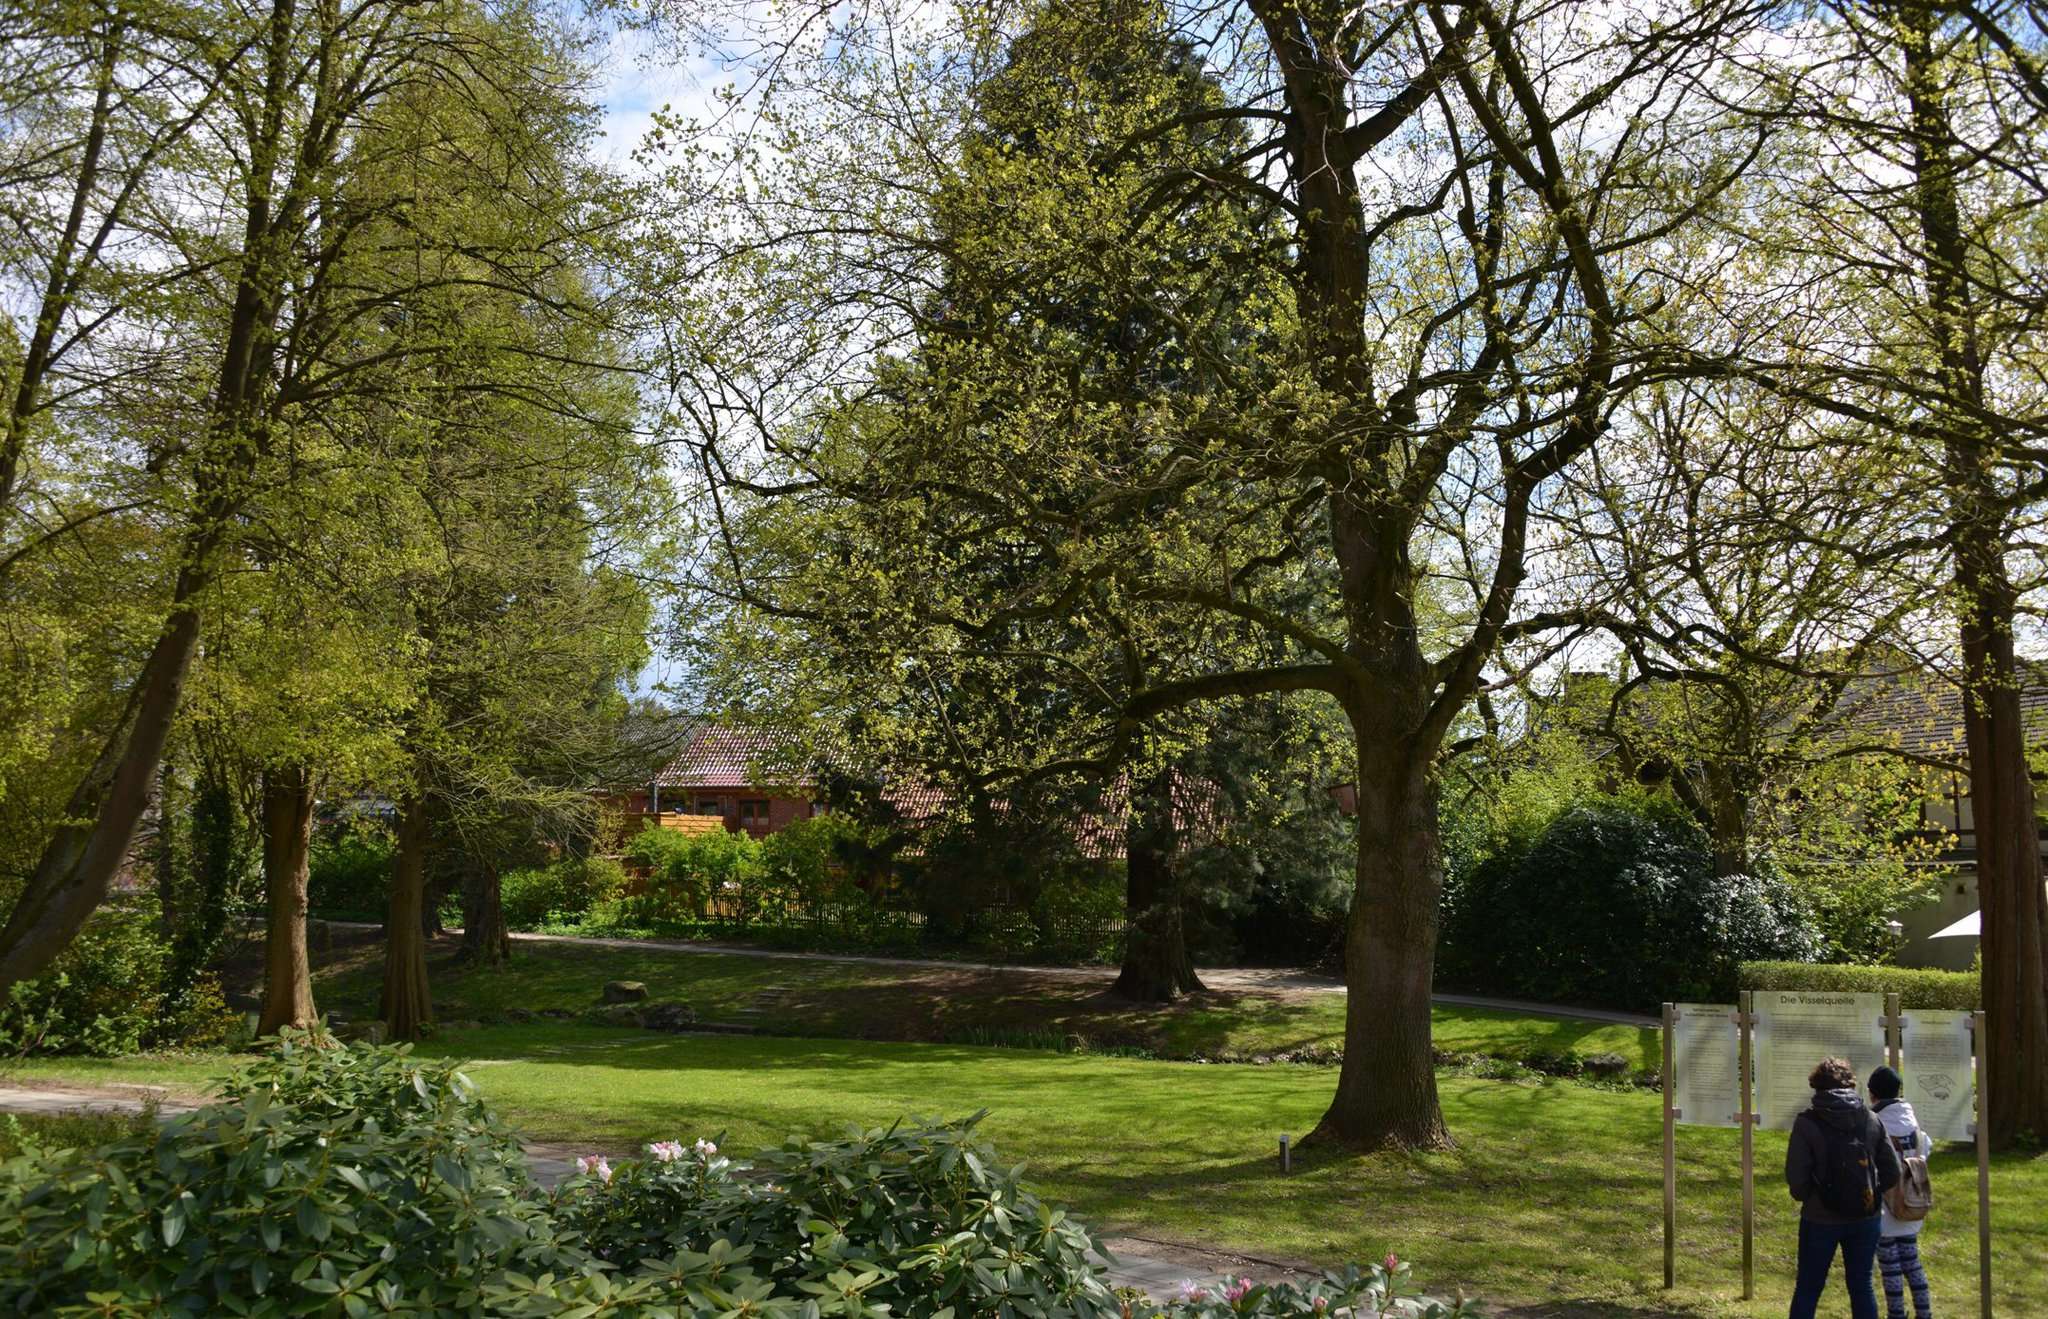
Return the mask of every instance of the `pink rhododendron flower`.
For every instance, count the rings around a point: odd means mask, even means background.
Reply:
[[[1395,1253],[1389,1252],[1386,1256],[1383,1262],[1383,1266],[1386,1271],[1390,1273],[1397,1271],[1399,1267],[1400,1261]]]
[[[684,1155],[684,1147],[677,1141],[663,1141],[647,1145],[647,1153],[657,1161],[663,1163],[671,1163]]]
[[[601,1155],[580,1156],[577,1163],[580,1172],[597,1177],[603,1183],[608,1185],[613,1175],[606,1156]]]
[[[1230,1282],[1224,1293],[1226,1299],[1234,1304],[1242,1300],[1254,1290],[1256,1284],[1248,1279],[1237,1279]]]
[[[694,1144],[693,1148],[699,1156],[708,1159],[718,1154],[718,1148],[714,1143],[700,1138]]]
[[[1206,1288],[1192,1280],[1183,1280],[1180,1286],[1180,1297],[1183,1302],[1191,1304],[1207,1300],[1209,1295]]]
[[[1328,1309],[1329,1303],[1328,1298],[1321,1296],[1315,1296],[1312,1302],[1313,1309],[1319,1314],[1324,1312]]]

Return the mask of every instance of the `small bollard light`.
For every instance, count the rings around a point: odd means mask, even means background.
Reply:
[[[1279,1148],[1280,1168],[1283,1173],[1291,1172],[1291,1155],[1289,1138],[1285,1133],[1279,1136]]]

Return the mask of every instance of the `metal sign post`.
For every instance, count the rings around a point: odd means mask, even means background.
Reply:
[[[1674,1080],[1674,1029],[1676,1022],[1675,1004],[1667,1002],[1662,1005],[1662,1053],[1663,1175],[1664,1286],[1667,1290],[1675,1287],[1675,1222],[1676,1200]]]
[[[1887,1048],[1887,1065],[1898,1072],[1902,1066],[1902,1037],[1903,1025],[1900,993],[1888,992],[1885,998],[1885,1029]]]
[[[1754,1218],[1755,1214],[1754,1141],[1756,1122],[1753,1063],[1754,996],[1752,991],[1741,991],[1738,1000],[1740,1121],[1741,1126],[1742,1204],[1742,1262],[1743,1300],[1754,1298]]]

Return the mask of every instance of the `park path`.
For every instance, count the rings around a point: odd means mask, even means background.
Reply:
[[[1108,980],[1108,968],[1039,965],[764,949],[743,944],[513,932],[514,942],[669,952],[684,955],[721,954],[776,960],[862,964],[903,969],[1019,973],[1084,982]],[[1200,968],[1198,973],[1206,987],[1229,991],[1344,993],[1343,981],[1293,968]],[[1438,992],[1432,998],[1438,1004],[1479,1008],[1560,1019],[1655,1029],[1661,1024],[1655,1017],[1603,1009],[1554,1005],[1505,998]],[[325,923],[344,929],[379,929],[374,923],[333,921]]]
[[[1304,1280],[1310,1275],[1294,1266],[1266,1260],[1195,1249],[1140,1237],[1111,1235],[1103,1241],[1110,1255],[1095,1262],[1112,1287],[1130,1287],[1159,1296],[1170,1294],[1188,1280],[1207,1286],[1227,1276],[1253,1276],[1263,1281]],[[136,1114],[153,1102],[161,1121],[194,1111],[200,1103],[182,1092],[144,1085],[51,1088],[0,1083],[0,1112],[50,1116],[81,1113]],[[534,1180],[550,1190],[573,1173],[576,1157],[593,1151],[537,1142],[524,1143]]]

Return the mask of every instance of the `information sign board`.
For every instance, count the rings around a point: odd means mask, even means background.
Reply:
[[[1812,1094],[1808,1079],[1814,1066],[1826,1056],[1848,1058],[1861,1091],[1863,1078],[1887,1060],[1883,997],[1875,994],[1792,991],[1757,991],[1752,998],[1757,1019],[1754,1034],[1757,1068],[1757,1109],[1761,1127],[1789,1131],[1797,1115],[1811,1106]]]
[[[1739,1126],[1741,1109],[1739,1052],[1740,1033],[1734,1004],[1675,1004],[1674,1035],[1674,1103],[1677,1121],[1684,1124],[1725,1127]]]
[[[1903,1013],[1901,1072],[1904,1083],[1903,1097],[1912,1104],[1921,1129],[1934,1140],[1963,1141],[1973,1139],[1975,1115],[1971,1013],[1962,1011],[1910,1010]]]

